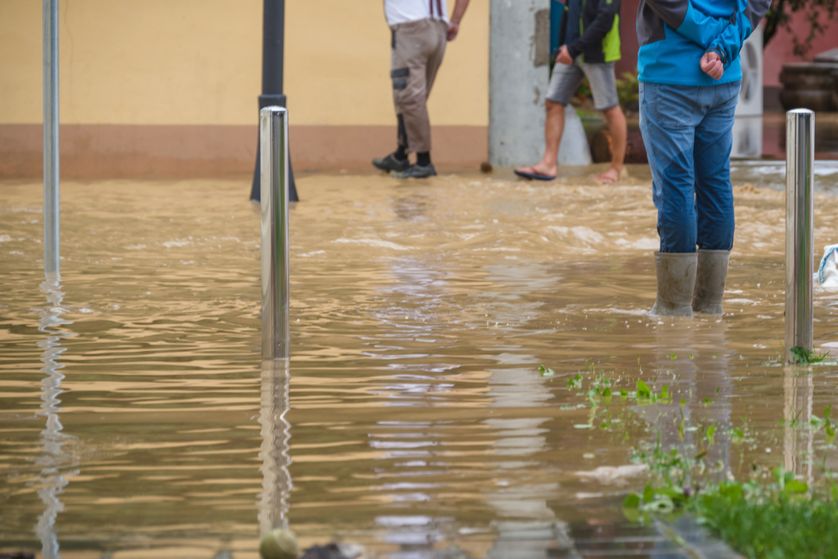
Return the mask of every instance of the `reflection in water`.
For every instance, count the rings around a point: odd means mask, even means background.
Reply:
[[[262,487],[259,510],[259,521],[260,533],[264,534],[275,528],[288,528],[289,503],[292,481],[289,468],[291,463],[290,452],[291,426],[287,418],[290,407],[289,395],[290,369],[288,358],[263,361],[261,379],[261,404],[260,409],[261,443],[260,458],[262,474]]]
[[[657,373],[656,389],[667,383],[671,388],[672,403],[655,407],[658,415],[651,424],[660,430],[660,439],[664,449],[677,448],[683,456],[695,456],[705,451],[704,461],[718,477],[717,482],[722,480],[730,473],[730,458],[731,385],[729,373],[730,360],[727,339],[728,322],[723,319],[698,316],[692,320],[664,319],[658,322],[655,334],[657,359],[655,365]]]
[[[783,465],[785,470],[806,481],[811,488],[813,484],[814,431],[811,427],[810,423],[813,417],[813,378],[810,372],[801,372],[799,368],[786,366],[784,376],[784,410]]]
[[[412,193],[405,196],[395,196],[393,199],[393,209],[396,216],[400,219],[407,221],[417,221],[426,219],[432,198],[426,194],[418,193]]]
[[[40,415],[46,417],[45,426],[41,433],[42,453],[38,461],[40,468],[40,487],[38,494],[45,508],[37,523],[36,532],[41,542],[43,558],[48,559],[56,559],[60,557],[60,550],[56,525],[58,514],[64,510],[59,497],[69,482],[68,477],[76,473],[64,474],[61,469],[61,463],[66,460],[63,447],[67,437],[64,433],[59,413],[60,409],[64,365],[58,360],[66,350],[60,342],[69,335],[64,327],[72,323],[63,318],[64,311],[62,307],[63,293],[59,278],[50,278],[40,286],[47,299],[47,305],[41,312],[39,323],[39,331],[47,335],[38,344],[42,351],[43,372]]]
[[[488,418],[483,421],[493,435],[493,453],[498,459],[492,464],[496,470],[491,477],[495,482],[486,489],[485,498],[494,510],[497,519],[494,523],[496,538],[486,557],[493,559],[502,559],[547,556],[548,549],[556,547],[556,540],[563,541],[562,548],[570,547],[566,524],[558,520],[548,502],[558,498],[560,487],[554,476],[535,477],[531,473],[544,467],[538,460],[548,450],[547,437],[549,429],[545,424],[549,419],[538,413],[552,397],[541,376],[531,374],[539,363],[534,356],[527,355],[522,346],[511,344],[499,345],[496,358],[501,367],[488,369],[489,405],[494,408],[531,409],[533,414],[523,417],[506,417]]]

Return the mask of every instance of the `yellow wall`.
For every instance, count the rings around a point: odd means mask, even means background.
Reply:
[[[60,0],[61,78],[61,121],[66,124],[190,124],[207,125],[255,123],[260,82],[262,0]],[[393,123],[389,78],[389,32],[384,21],[382,0],[287,0],[285,88],[294,125],[388,125]],[[41,93],[42,2],[37,0],[0,0],[0,124],[36,124],[42,120]],[[451,43],[431,101],[431,115],[434,125],[488,125],[488,0],[472,0],[458,40]]]

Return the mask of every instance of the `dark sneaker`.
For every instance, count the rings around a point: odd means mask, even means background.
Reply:
[[[391,153],[382,158],[373,159],[372,164],[378,169],[387,172],[393,171],[394,172],[402,172],[408,169],[409,165],[409,161],[407,159],[401,160],[396,158],[394,153]]]
[[[416,178],[416,179],[432,177],[437,175],[436,171],[432,163],[428,165],[412,165],[402,172],[395,175],[400,178]]]

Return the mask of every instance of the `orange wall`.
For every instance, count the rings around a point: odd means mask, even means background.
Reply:
[[[256,122],[261,68],[262,0],[61,0],[59,9],[61,72],[61,121],[66,124],[193,125],[242,125]],[[381,0],[286,0],[286,63],[285,86],[294,125],[392,125],[394,118],[389,74],[390,40]],[[488,120],[488,0],[473,0],[457,40],[451,43],[430,101],[430,111],[435,125],[487,126]],[[41,96],[42,2],[38,0],[0,0],[0,124],[39,124],[42,117]]]

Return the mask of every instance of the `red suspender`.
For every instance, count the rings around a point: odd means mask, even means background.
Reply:
[[[433,0],[428,0],[429,6],[429,13],[430,17],[433,17],[434,13],[433,2]]]
[[[445,15],[443,13],[442,7],[441,0],[436,0],[437,6],[438,14],[440,18],[444,19]]]

